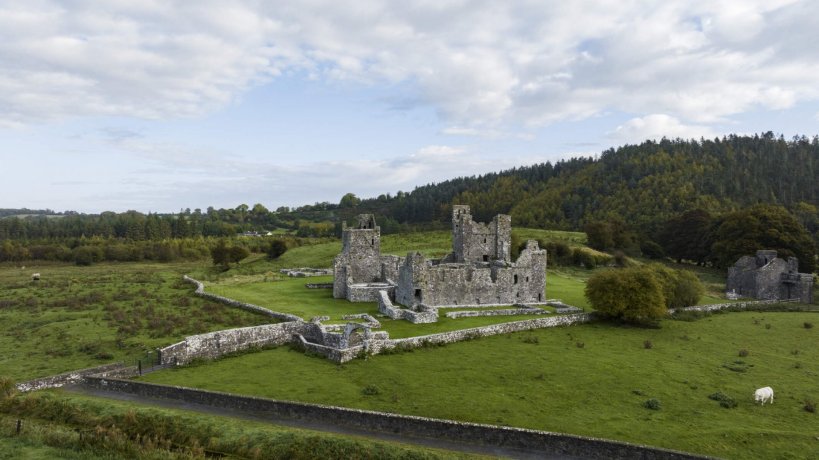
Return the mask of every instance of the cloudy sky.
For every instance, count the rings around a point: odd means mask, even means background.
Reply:
[[[129,0],[84,1],[0,0],[0,208],[22,207],[91,212],[128,210],[174,212],[182,208],[231,207],[261,203],[270,208],[339,200],[346,191],[365,198],[451,178],[575,156],[595,155],[610,147],[661,137],[695,138],[770,131],[789,137],[819,133],[819,2],[782,0],[674,1],[375,1],[301,0],[296,2]]]

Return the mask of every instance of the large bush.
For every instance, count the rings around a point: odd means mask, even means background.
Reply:
[[[648,323],[664,317],[667,313],[666,302],[662,283],[652,269],[645,267],[628,268],[599,272],[590,278],[585,289],[586,296],[594,309],[608,316],[630,322],[641,323]]]

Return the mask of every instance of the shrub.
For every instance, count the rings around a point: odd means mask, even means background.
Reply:
[[[269,259],[274,260],[278,258],[286,252],[288,248],[284,241],[279,239],[274,239],[269,245],[266,250],[266,253]]]
[[[644,407],[651,410],[659,410],[661,409],[661,405],[660,401],[655,398],[652,398],[647,400],[643,403],[643,407]]]
[[[651,340],[645,340],[643,343],[643,347],[646,349],[651,349],[653,348],[653,344]]]
[[[660,245],[653,241],[649,240],[644,240],[640,245],[640,249],[643,254],[647,257],[651,259],[660,259],[665,257],[665,253],[663,249]]]
[[[810,400],[805,400],[804,403],[804,410],[810,413],[815,413],[816,409],[816,403]]]
[[[576,343],[576,347],[581,349],[585,347],[585,343],[580,341],[579,341],[577,342]]]
[[[661,284],[652,270],[642,267],[635,267],[601,272],[594,275],[588,280],[585,290],[585,294],[594,309],[605,315],[630,322],[643,323],[654,321],[667,315],[666,303]]]
[[[17,390],[16,384],[13,379],[6,377],[0,376],[0,400],[8,398],[16,394]]]
[[[765,326],[766,329],[771,329],[772,327],[773,326],[769,323],[766,323]]]
[[[721,392],[717,392],[708,396],[709,399],[719,402],[720,406],[724,408],[733,408],[737,407],[737,402],[731,397]]]
[[[380,389],[376,386],[372,384],[369,384],[362,389],[362,394],[369,396],[372,396],[380,394]]]
[[[747,349],[741,349],[740,351],[739,349],[738,356],[741,357],[746,357],[750,354],[749,353]]]
[[[539,344],[539,338],[536,336],[526,336],[521,340],[525,343],[531,344],[535,344],[535,345]]]
[[[813,328],[813,323],[809,322],[804,322],[803,326],[804,326],[805,329],[809,329]]]

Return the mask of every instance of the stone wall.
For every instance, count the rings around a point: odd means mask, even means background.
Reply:
[[[455,319],[459,318],[468,317],[497,316],[531,315],[549,314],[551,312],[538,308],[516,308],[514,309],[484,310],[456,311],[446,313],[446,317]]]
[[[20,383],[16,385],[18,391],[26,392],[50,388],[57,388],[65,385],[79,383],[87,376],[91,375],[100,374],[113,377],[134,377],[138,372],[136,367],[130,367],[126,366],[122,363],[114,363],[85,369],[73,371]]]
[[[309,323],[296,321],[290,322],[224,330],[186,337],[184,341],[169,346],[159,350],[161,365],[183,365],[196,358],[213,359],[226,354],[254,347],[282,345],[291,341],[294,334],[302,334]]]
[[[183,279],[188,282],[192,283],[196,286],[195,295],[234,307],[244,309],[253,312],[262,314],[279,320],[288,321],[303,321],[303,319],[295,315],[277,312],[275,312],[266,308],[209,293],[205,291],[203,283],[184,274]]]
[[[704,311],[711,312],[726,309],[746,309],[746,308],[758,305],[764,305],[777,304],[787,302],[798,302],[800,299],[788,299],[784,300],[765,300],[751,301],[727,303],[704,305],[692,306],[679,309],[685,311]],[[677,310],[669,309],[669,313],[673,314]]]
[[[572,457],[594,459],[662,459],[675,460],[704,458],[686,453],[615,441],[543,431],[479,424],[313,404],[282,401],[188,388],[125,380],[87,377],[84,384],[95,389],[169,400],[248,413],[271,420],[283,419],[316,422],[349,430],[386,433],[396,435],[501,447],[529,451],[543,457]]]
[[[403,319],[415,324],[424,323],[433,323],[438,321],[438,313],[436,309],[430,308],[423,311],[416,311],[395,307],[390,300],[387,291],[379,291],[378,302],[379,312],[387,316],[392,319]]]
[[[375,283],[373,284],[356,284],[348,285],[347,288],[346,299],[352,302],[376,302],[378,299],[379,291],[385,290],[391,297],[394,296],[395,286],[391,286],[385,283]]]
[[[556,327],[588,322],[594,318],[592,313],[579,314],[541,318],[504,323],[408,338],[396,339],[391,339],[381,336],[375,336],[361,344],[341,350],[327,351],[318,348],[313,350],[336,362],[342,363],[364,355],[375,355],[394,348],[405,349],[417,348],[434,344],[446,344],[483,337],[543,328]]]

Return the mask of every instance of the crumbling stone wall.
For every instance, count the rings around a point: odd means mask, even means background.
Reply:
[[[226,354],[254,347],[282,345],[291,341],[294,334],[308,334],[307,330],[309,323],[299,321],[224,330],[185,337],[184,341],[160,349],[160,365],[166,365],[170,364],[179,365],[185,364],[197,358],[213,359]]]
[[[388,293],[385,291],[379,291],[378,304],[379,312],[393,319],[403,319],[415,324],[426,323],[433,323],[438,321],[438,313],[436,308],[421,306],[418,311],[399,308],[394,306],[390,300]]]
[[[77,370],[46,377],[23,382],[16,385],[17,390],[21,392],[27,392],[50,388],[58,388],[63,386],[82,382],[85,377],[92,375],[99,375],[107,377],[112,376],[123,378],[134,377],[138,372],[135,366],[126,366],[122,363],[113,363],[85,369]]]
[[[446,317],[455,319],[459,318],[468,317],[499,316],[530,315],[536,315],[549,314],[549,311],[538,308],[516,308],[512,309],[486,310],[455,311],[446,313]]]

